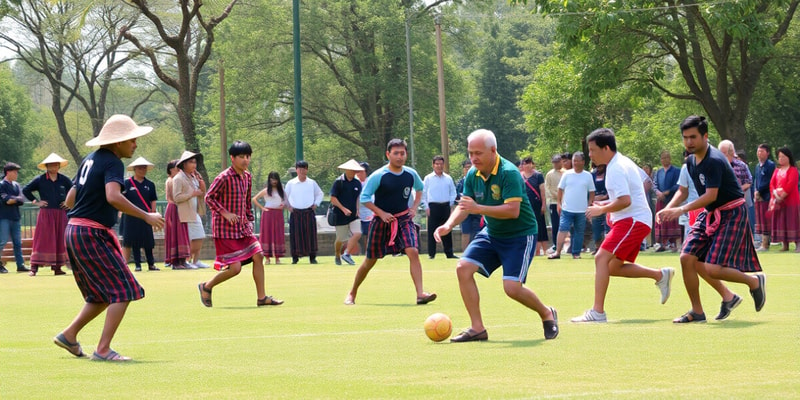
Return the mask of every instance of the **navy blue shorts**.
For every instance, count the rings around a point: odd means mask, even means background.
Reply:
[[[507,238],[498,238],[490,237],[486,228],[483,228],[470,243],[462,256],[461,260],[477,265],[479,273],[488,278],[498,267],[503,266],[503,279],[525,283],[529,267],[535,253],[537,234]]]

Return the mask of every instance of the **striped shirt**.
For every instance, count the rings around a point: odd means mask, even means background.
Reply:
[[[222,239],[238,239],[253,236],[253,228],[252,224],[255,219],[252,209],[251,199],[252,177],[248,171],[239,174],[230,166],[216,177],[209,188],[205,196],[205,201],[212,214],[212,237]],[[223,218],[223,212],[231,212],[239,217],[238,222],[232,224]]]

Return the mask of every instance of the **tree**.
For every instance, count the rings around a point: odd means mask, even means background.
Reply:
[[[30,161],[34,148],[38,145],[39,135],[27,129],[27,125],[31,107],[30,101],[24,88],[15,83],[13,77],[6,64],[0,64],[0,87],[4,88],[0,92],[0,162],[12,161],[27,167],[32,167]]]
[[[668,0],[655,2],[639,1],[634,2],[581,0],[567,2],[551,0],[532,0],[538,10],[559,19],[559,36],[568,48],[581,47],[589,55],[581,69],[584,78],[591,80],[597,91],[627,82],[651,87],[677,99],[696,101],[701,105],[722,136],[737,143],[746,143],[745,123],[753,96],[765,65],[776,57],[775,47],[786,35],[800,0],[752,0],[724,2],[709,1],[689,2]],[[671,70],[686,82],[682,90],[676,90],[664,84]]]
[[[14,53],[13,60],[19,60],[47,79],[50,92],[50,107],[55,117],[61,137],[75,163],[80,163],[83,157],[75,142],[67,124],[66,115],[74,101],[87,113],[91,122],[93,135],[98,134],[105,120],[108,91],[116,79],[115,75],[135,54],[123,54],[125,50],[117,31],[121,25],[135,25],[136,15],[126,11],[125,7],[115,1],[86,3],[75,1],[23,0],[3,20],[11,23],[0,31],[0,45]]]
[[[201,152],[196,130],[196,111],[198,84],[203,68],[210,56],[215,39],[214,30],[220,23],[228,17],[238,0],[231,0],[216,17],[208,17],[204,13],[202,0],[177,0],[177,8],[159,8],[144,0],[129,0],[131,4],[146,18],[151,22],[160,41],[149,43],[139,38],[147,35],[143,32],[136,32],[130,27],[122,27],[121,34],[147,56],[157,77],[177,92],[176,112],[179,119],[186,149],[193,152]],[[208,174],[202,159],[199,159],[197,169],[208,182]],[[171,50],[169,57],[165,57],[158,50],[162,44]],[[171,24],[175,17],[173,13],[178,14],[177,24]],[[156,15],[163,12],[163,16]]]

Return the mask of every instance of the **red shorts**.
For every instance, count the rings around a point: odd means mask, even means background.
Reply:
[[[601,248],[613,254],[618,258],[624,261],[630,262],[634,262],[640,250],[640,246],[651,230],[646,224],[636,221],[632,218],[625,218],[614,223],[611,227],[610,232],[606,235]]]

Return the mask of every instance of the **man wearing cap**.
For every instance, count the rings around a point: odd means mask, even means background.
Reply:
[[[434,259],[437,251],[437,244],[433,234],[435,230],[450,218],[451,208],[455,203],[456,197],[456,191],[455,184],[450,175],[444,172],[444,157],[440,155],[435,155],[432,161],[433,172],[425,176],[423,183],[424,187],[421,201],[426,213],[428,219],[427,223],[428,253],[429,259]],[[442,243],[443,249],[447,258],[456,258],[453,253],[452,235],[448,234],[442,237]]]
[[[68,177],[59,173],[60,168],[66,166],[69,162],[55,153],[52,153],[39,164],[38,169],[46,171],[29,182],[22,190],[25,197],[40,208],[36,222],[36,228],[33,235],[33,247],[30,261],[31,267],[30,276],[36,276],[39,265],[50,265],[55,275],[62,275],[66,274],[61,267],[67,263],[67,257],[64,233],[67,223],[67,214],[64,202],[72,183]],[[32,193],[36,192],[40,195],[38,200]]]
[[[18,175],[18,171],[21,167],[17,164],[10,162],[5,164],[4,169],[5,175],[0,183],[0,252],[3,249],[10,238],[12,240],[14,256],[17,267],[17,272],[27,272],[31,271],[24,265],[21,243],[21,226],[20,222],[21,218],[19,208],[25,201],[22,190],[17,182]],[[0,273],[6,273],[8,272],[3,265],[0,265]]]
[[[123,257],[128,261],[130,252],[132,251],[135,265],[135,271],[141,271],[141,249],[144,249],[149,271],[159,271],[155,264],[155,260],[153,254],[154,240],[152,227],[143,220],[129,215],[123,215],[120,223],[123,236]],[[146,173],[154,168],[154,164],[140,156],[127,167],[127,171],[133,171],[135,175],[125,180],[123,193],[128,200],[137,207],[148,212],[155,212],[157,197],[155,184],[145,177]]]
[[[55,344],[78,358],[84,355],[76,336],[88,324],[106,310],[106,316],[99,342],[92,356],[94,360],[118,362],[130,360],[111,349],[111,342],[125,314],[129,303],[144,297],[144,291],[128,268],[118,241],[112,228],[116,222],[118,210],[141,219],[158,230],[164,226],[164,219],[156,212],[146,212],[128,201],[122,193],[125,168],[120,158],[131,158],[137,147],[137,138],[149,133],[153,128],[137,125],[130,117],[122,115],[112,115],[96,137],[86,142],[86,146],[101,146],[98,150],[87,155],[79,167],[65,202],[66,206],[71,209],[68,213],[69,221],[65,233],[67,250],[76,283],[84,298],[85,304],[70,324],[53,339]]]
[[[359,179],[356,179],[356,173],[364,170],[355,160],[351,159],[337,167],[345,172],[335,180],[330,191],[330,205],[333,209],[336,233],[335,250],[335,264],[340,266],[342,260],[351,265],[356,265],[351,256],[357,249],[358,241],[361,236],[360,221],[358,215],[358,206],[362,185]],[[341,252],[344,245],[344,253]]]
[[[292,264],[297,264],[299,258],[308,255],[312,264],[317,264],[316,255],[318,250],[317,239],[317,229],[315,213],[316,208],[320,205],[323,199],[323,193],[317,182],[307,176],[308,172],[308,162],[301,160],[295,163],[297,176],[286,183],[285,190],[286,200],[290,213],[289,223],[290,229],[290,240],[292,259]]]
[[[200,259],[200,252],[206,235],[201,218],[206,212],[204,197],[206,186],[201,176],[197,171],[197,158],[202,158],[202,154],[184,151],[177,163],[177,167],[181,170],[173,179],[172,193],[177,206],[180,222],[187,224],[189,236],[191,243],[191,260],[187,261],[188,268],[209,268]]]

